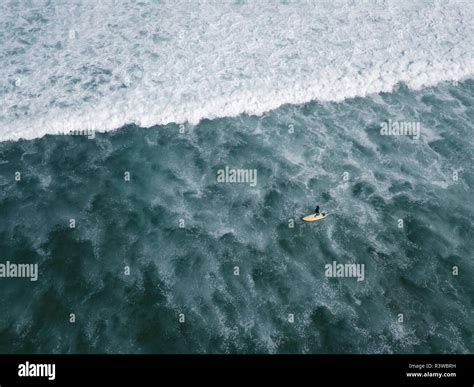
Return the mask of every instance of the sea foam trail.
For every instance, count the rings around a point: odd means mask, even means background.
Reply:
[[[287,103],[303,103],[313,99],[338,101],[350,97],[391,90],[396,83],[403,82],[415,89],[445,81],[464,79],[473,75],[473,24],[474,6],[471,1],[410,1],[381,2],[293,2],[282,4],[271,1],[236,4],[228,2],[102,2],[25,2],[0,4],[0,100],[0,140],[30,138],[72,130],[111,130],[132,122],[144,127],[172,122],[198,123],[200,119],[237,115],[241,113],[259,114]]]

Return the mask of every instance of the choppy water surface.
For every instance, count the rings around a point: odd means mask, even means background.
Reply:
[[[195,126],[171,124],[144,129],[133,125],[93,137],[48,135],[39,139],[0,143],[0,247],[2,262],[39,263],[39,280],[0,279],[0,353],[92,353],[96,352],[163,353],[473,353],[473,268],[472,136],[474,81],[468,80],[459,84],[445,83],[415,92],[400,84],[395,91],[337,102],[312,102],[300,105],[286,105],[259,116],[240,115],[232,118],[205,119]],[[352,278],[326,278],[324,265],[332,262],[365,264],[365,281]],[[257,170],[257,185],[217,182],[217,172],[225,167]],[[421,137],[380,135],[381,123],[389,120],[421,124]],[[317,202],[331,214],[323,222],[305,223],[299,219],[312,211]],[[76,313],[76,323],[69,323],[70,313]],[[15,181],[15,172],[21,172],[21,181]],[[459,275],[453,276],[453,266],[459,267]],[[75,219],[75,229],[70,229],[70,219]],[[294,314],[294,324],[288,321],[289,314]],[[185,323],[178,322],[184,313]]]

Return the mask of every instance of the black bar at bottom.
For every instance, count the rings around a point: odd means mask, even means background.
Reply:
[[[194,382],[202,381],[207,382],[216,381],[224,384],[240,382],[247,383],[260,379],[270,382],[289,380],[294,385],[301,382],[305,385],[329,385],[328,382],[367,383],[375,383],[381,385],[421,385],[474,386],[474,355],[225,355],[0,355],[0,386],[5,387],[21,385],[95,385],[95,383],[142,385],[163,385],[188,379]]]

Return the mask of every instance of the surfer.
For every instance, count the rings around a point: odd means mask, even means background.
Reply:
[[[318,216],[320,215],[320,209],[319,205],[317,205],[315,211],[315,215]]]
[[[327,212],[322,212],[320,211],[320,207],[318,204],[315,209],[313,214],[304,216],[302,220],[310,222],[320,220],[325,218],[328,214]]]

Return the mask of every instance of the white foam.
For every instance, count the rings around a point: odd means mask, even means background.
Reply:
[[[225,2],[133,2],[129,1],[27,2],[0,4],[0,69],[0,140],[40,137],[48,133],[88,129],[107,131],[131,122],[145,127],[172,122],[198,123],[201,119],[237,115],[241,113],[259,114],[287,103],[303,103],[313,99],[337,101],[350,97],[391,90],[400,80],[415,89],[447,80],[460,80],[473,75],[472,46],[474,4],[470,1],[437,2],[407,1],[384,2],[292,2],[285,4],[267,1],[236,4]]]

